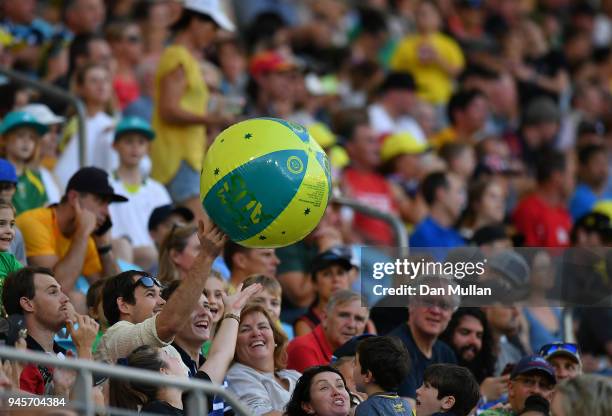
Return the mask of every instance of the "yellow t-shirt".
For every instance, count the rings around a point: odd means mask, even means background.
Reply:
[[[438,54],[455,67],[463,68],[465,64],[464,56],[459,45],[451,38],[441,33],[437,32],[426,37],[422,35],[410,35],[403,39],[397,47],[391,59],[391,68],[396,71],[410,72],[413,76],[418,87],[418,96],[434,105],[447,104],[453,90],[453,78],[436,64],[424,64],[419,61],[419,48],[423,43],[428,42]]]
[[[199,172],[201,168],[206,144],[206,131],[204,126],[200,124],[186,125],[169,124],[162,120],[159,114],[159,94],[161,79],[176,68],[182,65],[187,81],[187,87],[180,101],[181,108],[194,114],[205,115],[209,94],[198,62],[185,47],[178,45],[172,45],[165,49],[159,61],[155,80],[153,126],[156,136],[151,145],[152,170],[151,175],[154,179],[164,184],[168,183],[172,180],[179,168],[181,161],[185,161],[194,169]]]
[[[17,217],[16,222],[18,227],[22,233],[24,240],[27,257],[53,255],[63,258],[69,250],[71,242],[70,238],[66,238],[60,231],[55,218],[55,210],[52,208],[39,208],[26,211]],[[91,276],[102,272],[102,265],[93,239],[89,238],[86,255],[81,274],[85,276]]]

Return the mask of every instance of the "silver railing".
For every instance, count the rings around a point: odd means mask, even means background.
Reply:
[[[399,249],[399,253],[402,257],[408,255],[409,246],[409,242],[406,229],[400,218],[392,214],[386,213],[372,207],[350,198],[339,196],[332,197],[332,201],[341,205],[349,207],[356,211],[365,215],[379,219],[385,222],[391,226],[394,232],[395,244]]]
[[[33,363],[76,371],[76,379],[70,399],[66,399],[65,404],[62,408],[75,411],[79,416],[93,416],[97,413],[117,415],[134,415],[138,413],[120,409],[113,409],[106,407],[96,407],[93,400],[93,374],[124,380],[163,387],[173,387],[189,393],[184,410],[187,415],[204,415],[208,413],[206,394],[222,396],[238,415],[251,416],[249,410],[232,394],[221,387],[204,381],[166,376],[149,371],[136,369],[118,365],[109,365],[89,360],[71,359],[61,359],[55,356],[39,352],[18,350],[10,347],[0,346],[0,358],[18,362]],[[25,410],[8,404],[6,399],[1,411],[12,410]],[[17,392],[6,392],[2,395],[12,398],[27,397]],[[41,409],[40,405],[35,407]]]
[[[11,80],[39,90],[45,94],[66,102],[72,105],[75,109],[77,118],[78,130],[79,167],[85,166],[86,154],[86,128],[85,126],[86,114],[84,105],[78,97],[62,89],[51,84],[34,79],[22,73],[0,66],[0,73]]]

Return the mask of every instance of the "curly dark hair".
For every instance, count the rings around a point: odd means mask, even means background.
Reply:
[[[324,365],[310,367],[305,370],[297,382],[291,398],[287,404],[283,416],[312,416],[304,410],[302,404],[311,402],[310,391],[312,381],[316,375],[325,372],[332,372],[340,376],[344,384],[346,390],[350,398],[351,394],[346,386],[346,382],[340,371],[330,366]]]
[[[496,359],[493,352],[493,342],[490,328],[485,315],[479,308],[473,307],[461,307],[453,314],[449,323],[445,331],[441,334],[439,338],[450,346],[456,353],[459,365],[466,367],[472,372],[479,384],[487,377],[493,376],[495,368]],[[483,327],[482,348],[472,361],[468,362],[462,359],[461,355],[452,344],[453,335],[464,316],[471,316],[479,320]]]

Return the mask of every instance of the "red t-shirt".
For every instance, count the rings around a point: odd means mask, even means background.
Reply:
[[[384,177],[374,172],[364,172],[348,168],[344,171],[343,178],[343,182],[347,189],[347,195],[367,205],[387,213],[398,214],[397,206],[393,197],[393,193],[390,185]],[[359,213],[355,213],[353,224],[356,229],[365,234],[368,239],[375,243],[389,246],[394,243],[394,236],[392,228],[384,221],[368,216]]]
[[[129,104],[133,101],[139,98],[140,94],[140,90],[139,85],[137,81],[123,78],[116,77],[113,81],[113,87],[116,95],[119,102],[120,108],[123,110]]]
[[[572,222],[570,214],[564,205],[550,206],[536,194],[531,194],[520,201],[513,214],[512,218],[518,233],[524,236],[524,246],[549,247],[565,247],[569,245],[570,241],[570,231],[572,226]]]
[[[322,326],[319,324],[313,331],[308,334],[297,337],[290,342],[287,348],[288,359],[287,364],[287,368],[301,372],[310,367],[318,365],[329,365],[333,352],[325,337]]]

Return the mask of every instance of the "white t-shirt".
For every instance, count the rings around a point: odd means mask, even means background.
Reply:
[[[147,246],[155,246],[151,238],[148,231],[148,220],[153,210],[158,207],[172,202],[168,192],[165,187],[158,182],[149,178],[145,179],[136,193],[129,193],[121,181],[113,175],[110,178],[110,183],[116,193],[128,198],[128,202],[111,204],[109,208],[113,226],[111,232],[113,238],[119,238],[125,236],[129,237],[134,247]]]
[[[417,140],[422,143],[427,143],[426,137],[421,127],[412,117],[405,115],[401,116],[394,120],[380,104],[373,104],[368,107],[368,112],[370,124],[376,133],[377,135],[394,134],[392,133],[408,132]]]
[[[281,370],[276,373],[280,378],[289,382],[289,390],[287,390],[276,381],[273,373],[262,373],[251,367],[235,362],[229,370],[226,376],[230,390],[237,395],[238,399],[248,407],[254,415],[261,415],[275,410],[282,411],[290,399],[294,389],[301,374],[294,370]]]
[[[114,138],[115,120],[110,116],[104,112],[100,112],[95,115],[87,118],[85,123],[86,133],[86,149],[85,166],[94,166],[104,170],[109,173],[113,172],[119,165],[118,155],[112,146]],[[79,169],[79,145],[76,133],[70,139],[63,152],[59,158],[55,169],[55,173],[59,181],[60,186],[64,189],[72,175]],[[140,169],[145,176],[149,174],[151,167],[151,161],[147,155],[141,160]]]
[[[40,167],[39,171],[41,175],[41,179],[45,188],[48,200],[48,204],[52,204],[59,203],[62,195],[59,186],[55,177],[50,171],[45,168]]]

